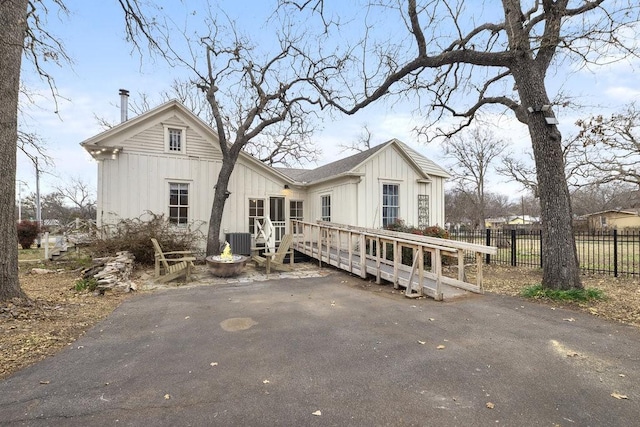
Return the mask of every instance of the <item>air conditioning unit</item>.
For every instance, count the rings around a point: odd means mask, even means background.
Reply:
[[[247,256],[251,255],[251,233],[226,233],[225,236],[226,241],[228,242],[231,248],[232,254],[243,255]]]

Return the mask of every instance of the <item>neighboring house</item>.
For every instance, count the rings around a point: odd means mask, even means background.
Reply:
[[[487,228],[498,229],[503,228],[503,226],[507,223],[508,219],[508,217],[496,217],[494,218],[487,218],[485,221],[485,227]]]
[[[358,226],[377,228],[401,218],[408,224],[424,226],[444,223],[444,180],[450,176],[444,170],[400,141],[394,139],[366,151],[312,170],[270,167],[242,151],[230,180],[222,225],[223,232],[249,232],[255,235],[257,222],[269,217],[276,228],[276,239],[288,230],[290,219],[323,220]],[[170,221],[180,226],[194,224],[206,233],[213,199],[213,191],[222,162],[216,132],[177,101],[170,101],[84,141],[80,144],[98,161],[97,226],[116,222],[121,219],[141,217],[146,211],[165,214]]]
[[[494,229],[509,228],[520,226],[531,226],[540,223],[540,218],[527,215],[512,215],[510,216],[495,218],[489,218],[485,220],[486,227]]]
[[[612,210],[598,212],[586,215],[589,230],[594,231],[601,231],[617,229],[619,230],[630,229],[636,229],[640,228],[640,210],[633,208],[634,209]]]

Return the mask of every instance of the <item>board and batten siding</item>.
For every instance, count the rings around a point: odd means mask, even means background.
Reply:
[[[213,202],[214,189],[221,166],[221,161],[181,155],[135,153],[130,150],[123,150],[116,160],[103,160],[98,165],[100,192],[98,210],[99,224],[117,223],[120,219],[144,217],[146,211],[169,216],[169,183],[189,183],[189,222],[206,236]],[[289,213],[289,200],[305,200],[305,194],[296,190],[284,190],[284,181],[276,179],[264,169],[259,169],[241,159],[237,163],[229,183],[228,189],[231,193],[225,204],[225,212],[221,226],[222,238],[226,232],[248,232],[249,197],[265,199],[268,210],[268,197],[284,197],[287,222]]]
[[[307,195],[307,202],[310,221],[316,221],[321,220],[322,214],[321,197],[327,195],[331,196],[331,222],[343,224],[356,224],[358,206],[356,198],[359,178],[350,177],[346,177],[309,188]]]
[[[117,160],[102,160],[99,165],[99,188],[103,191],[99,196],[98,216],[100,224],[115,223],[122,219],[144,217],[146,212],[169,215],[169,183],[189,183],[189,220],[202,231],[206,233],[206,223],[209,217],[213,188],[220,166],[219,162],[192,158],[182,156],[178,157],[121,152]],[[206,210],[207,216],[202,215]]]
[[[382,228],[382,184],[399,184],[399,218],[409,225],[418,225],[418,195],[429,195],[429,225],[444,225],[444,177],[431,176],[431,182],[424,182],[421,176],[396,148],[381,151],[361,165],[352,176],[347,176],[314,186],[309,189],[307,198],[311,220],[319,220],[321,216],[321,196],[331,194],[331,222],[357,225],[362,227],[375,228]]]
[[[144,153],[151,155],[165,154],[169,156],[187,156],[200,158],[208,160],[221,160],[222,157],[219,149],[216,145],[218,141],[209,141],[198,132],[193,124],[186,120],[181,119],[174,113],[163,115],[145,124],[147,127],[137,133],[133,130],[125,131],[124,140],[115,141],[107,145],[122,145],[127,152]],[[164,133],[165,127],[186,128],[186,138],[184,142],[186,149],[185,153],[165,153],[165,137]]]
[[[222,163],[222,158],[215,134],[195,117],[174,106],[157,112],[146,117],[142,116],[129,126],[125,123],[102,139],[98,136],[89,140],[90,147],[117,147],[113,155],[98,162],[98,225],[116,223],[122,219],[144,217],[145,212],[169,215],[169,183],[189,183],[189,221],[206,236],[216,182]],[[312,222],[321,218],[321,196],[331,195],[331,218],[332,222],[375,228],[382,226],[382,186],[386,183],[399,185],[399,217],[411,225],[418,225],[418,195],[429,195],[429,225],[444,224],[444,178],[433,174],[427,183],[402,149],[395,146],[389,146],[372,155],[356,170],[315,185],[297,187],[278,173],[247,155],[241,155],[232,174],[228,188],[230,195],[226,202],[220,232],[248,232],[249,199],[264,199],[267,216],[269,215],[269,197],[283,197],[286,223],[290,220],[290,200],[302,201],[304,219]],[[184,153],[165,152],[165,130],[168,126],[185,129]],[[289,189],[284,188],[285,183],[289,183]]]
[[[295,189],[284,189],[285,182],[269,173],[266,169],[258,168],[253,164],[239,159],[231,176],[229,184],[230,195],[225,206],[225,213],[222,223],[222,233],[231,232],[249,232],[249,199],[265,199],[265,214],[269,215],[269,197],[281,197],[285,199],[284,211],[287,224],[289,220],[289,200],[303,200],[303,210],[307,210],[305,193]],[[213,200],[211,197],[210,206]]]
[[[429,225],[444,225],[444,178],[436,176],[431,176],[431,182],[421,182],[422,177],[395,147],[391,149],[382,150],[359,167],[357,171],[363,176],[358,195],[358,204],[362,207],[358,209],[358,223],[363,224],[367,227],[382,228],[382,190],[383,184],[399,184],[399,217],[408,225],[418,226],[418,195],[429,195]]]

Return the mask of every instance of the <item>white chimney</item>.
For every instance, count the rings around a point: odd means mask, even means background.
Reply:
[[[125,89],[120,89],[119,92],[120,97],[121,117],[121,122],[124,122],[128,120],[128,103],[129,91]]]

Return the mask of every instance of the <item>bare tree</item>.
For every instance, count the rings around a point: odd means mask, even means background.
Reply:
[[[579,168],[581,175],[593,183],[603,184],[613,182],[633,184],[636,188],[640,188],[640,110],[634,102],[626,107],[622,112],[613,114],[608,117],[597,115],[584,120],[579,120],[576,124],[580,129],[575,139],[580,150]]]
[[[125,11],[125,18],[134,28],[129,27],[129,35],[135,40],[140,40],[140,32],[160,45],[159,50],[167,60],[185,67],[193,73],[192,83],[203,92],[210,107],[222,154],[222,163],[217,179],[210,219],[206,251],[208,255],[219,253],[221,224],[225,203],[230,194],[228,184],[240,153],[249,143],[270,138],[269,132],[284,133],[302,140],[308,137],[315,108],[321,104],[321,99],[314,89],[314,83],[324,68],[311,59],[303,35],[296,35],[293,28],[285,23],[277,32],[277,43],[271,52],[262,52],[250,38],[241,34],[232,22],[225,22],[209,15],[204,26],[212,31],[194,41],[183,34],[192,56],[187,58],[174,49],[169,36],[175,33],[175,28],[156,25],[160,21],[149,19],[149,10],[142,11],[138,2],[122,0],[121,4]],[[267,151],[266,159],[274,157]],[[199,63],[199,58],[204,58],[204,64]]]
[[[192,82],[179,79],[174,79],[169,88],[160,93],[157,100],[155,96],[143,91],[138,91],[135,96],[131,97],[128,103],[128,111],[133,115],[140,115],[150,110],[159,103],[169,101],[175,99],[179,101],[192,112],[205,122],[211,126],[215,123],[209,106],[205,98],[202,93]],[[114,122],[105,117],[98,116],[93,114],[99,126],[106,130],[116,126],[120,122]],[[113,103],[111,104],[120,110],[120,105]]]
[[[372,133],[368,126],[369,125],[364,124],[361,132],[356,139],[356,140],[349,144],[339,144],[338,146],[340,149],[340,153],[349,152],[363,152],[368,150],[372,148]]]
[[[452,179],[456,182],[458,191],[468,194],[469,198],[473,201],[475,222],[475,227],[485,228],[486,210],[485,185],[490,168],[495,159],[506,149],[506,142],[498,138],[487,128],[474,127],[467,132],[455,134],[447,140],[444,146],[445,156],[454,161],[451,169]]]
[[[543,0],[530,2],[530,7],[524,8],[520,0],[503,0],[500,14],[480,3],[450,0],[419,1],[415,0],[384,1],[368,3],[364,20],[366,38],[354,44],[347,44],[354,61],[345,63],[329,84],[320,85],[326,100],[343,113],[352,114],[389,95],[413,92],[429,98],[427,104],[435,114],[430,117],[434,124],[447,112],[461,121],[452,129],[436,129],[440,134],[451,135],[470,124],[480,110],[493,106],[508,110],[528,128],[532,143],[541,206],[543,251],[543,287],[559,289],[582,288],[571,221],[572,217],[569,193],[564,173],[562,142],[545,81],[551,65],[558,64],[558,53],[566,54],[579,64],[594,64],[630,56],[636,44],[633,27],[638,21],[639,6],[636,0],[607,1],[603,0]],[[375,38],[377,26],[372,17],[376,10],[383,10],[386,28],[394,28],[394,34],[384,33],[385,40]],[[326,14],[327,3],[307,2],[315,14]],[[350,72],[359,72],[364,83],[356,88]],[[425,126],[425,133],[434,132],[431,127]],[[391,22],[394,11],[399,21]],[[281,0],[285,7],[292,2]]]
[[[62,199],[70,203],[76,216],[83,219],[95,219],[96,215],[96,202],[93,190],[86,182],[79,178],[71,178],[68,182],[54,187]]]
[[[636,185],[618,182],[610,182],[608,183],[594,183],[580,187],[572,192],[572,205],[575,215],[584,215],[607,210],[616,210],[640,207],[640,196]]]
[[[62,0],[52,0],[46,4],[39,0],[14,0],[0,2],[0,91],[2,102],[0,102],[0,301],[16,298],[26,298],[18,282],[18,270],[17,233],[14,216],[16,169],[16,153],[18,145],[18,101],[20,90],[20,78],[23,54],[36,71],[49,85],[55,100],[57,93],[53,80],[44,67],[43,62],[58,64],[69,59],[61,45],[46,29],[46,17],[49,12],[47,8],[53,6],[66,13]]]
[[[461,192],[459,189],[455,188],[445,192],[445,203],[446,223],[450,224],[451,227],[457,228],[463,225],[469,225],[474,221],[473,214],[473,200],[470,198],[468,193]]]
[[[312,122],[298,120],[294,122],[281,122],[265,130],[260,136],[249,141],[243,150],[263,162],[270,165],[281,165],[289,167],[318,161],[321,150],[312,143],[310,136],[315,130]],[[216,126],[213,114],[204,92],[197,87],[193,82],[177,79],[172,82],[171,87],[160,94],[160,102],[165,102],[176,98],[191,111],[212,127]],[[129,111],[135,115],[139,115],[151,109],[159,101],[154,101],[154,97],[144,92],[139,92],[129,103]],[[99,125],[107,130],[117,124],[105,118],[94,115]]]
[[[519,183],[522,187],[532,192],[535,198],[539,198],[537,177],[536,173],[535,160],[532,153],[528,151],[524,157],[516,157],[511,151],[500,157],[500,163],[496,168],[497,173],[505,177],[510,181]],[[588,183],[585,178],[585,173],[581,170],[582,158],[582,154],[578,143],[575,138],[563,140],[562,149],[563,162],[565,166],[565,176],[569,190],[574,190]]]
[[[295,44],[300,41],[287,35],[280,40],[280,50],[262,60],[255,58],[247,40],[234,36],[229,45],[221,47],[219,34],[215,34],[204,40],[208,67],[205,73],[199,73],[198,87],[205,92],[214,116],[223,158],[222,166],[218,176],[209,225],[207,244],[207,254],[219,253],[220,247],[220,230],[225,201],[229,197],[228,183],[241,150],[252,140],[258,138],[270,127],[284,123],[286,128],[293,128],[304,123],[309,117],[309,107],[321,101],[308,92],[308,85],[314,79],[315,67]],[[297,133],[304,136],[305,129],[299,127]],[[222,89],[223,85],[227,87],[227,92]],[[233,85],[228,85],[229,80],[233,81]],[[236,86],[243,88],[239,92]]]
[[[26,298],[18,282],[18,261],[17,234],[14,212],[15,201],[16,153],[18,136],[17,127],[18,98],[19,94],[21,64],[26,28],[28,0],[18,0],[9,2],[0,2],[0,92],[2,100],[0,104],[0,301],[5,301],[12,298]]]

